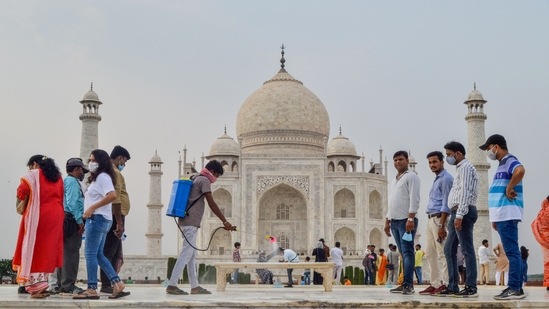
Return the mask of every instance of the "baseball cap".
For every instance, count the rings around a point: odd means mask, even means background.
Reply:
[[[81,167],[85,173],[88,173],[89,171],[80,158],[72,158],[68,160],[66,164],[66,167]]]
[[[484,144],[478,147],[482,150],[486,150],[487,149],[489,145],[495,144],[507,148],[506,140],[505,139],[502,135],[496,134],[489,136],[488,138]]]

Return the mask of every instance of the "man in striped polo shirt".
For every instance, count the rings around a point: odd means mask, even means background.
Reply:
[[[494,178],[489,190],[488,207],[489,205],[489,215],[492,226],[499,234],[506,254],[509,260],[509,279],[507,283],[507,288],[493,298],[497,300],[512,300],[525,298],[522,288],[522,265],[521,256],[518,243],[518,223],[522,220],[524,207],[522,179],[525,173],[523,165],[519,162],[517,158],[508,152],[507,144],[505,139],[502,135],[494,134],[488,138],[484,144],[478,148],[485,150],[489,159],[499,161],[499,165],[494,176]]]
[[[451,165],[456,165],[457,169],[457,173],[453,182],[448,198],[448,206],[451,210],[451,214],[448,226],[448,234],[444,249],[444,253],[447,261],[449,279],[447,289],[434,296],[450,296],[466,298],[474,298],[478,297],[477,288],[477,266],[475,252],[475,248],[473,244],[473,229],[478,217],[476,205],[479,178],[476,169],[465,157],[466,152],[464,147],[461,143],[454,141],[450,141],[444,146],[446,153],[446,162]],[[459,279],[457,259],[458,244],[461,244],[461,249],[465,259],[466,269],[466,280],[464,289],[459,291]]]

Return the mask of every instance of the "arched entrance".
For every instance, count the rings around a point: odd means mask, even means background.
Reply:
[[[257,234],[257,238],[259,250],[265,250],[270,253],[274,248],[266,238],[271,235],[280,238],[282,235],[288,247],[299,254],[308,252],[307,235],[307,203],[305,197],[301,192],[289,185],[283,183],[271,188],[262,195],[259,200],[259,214]]]

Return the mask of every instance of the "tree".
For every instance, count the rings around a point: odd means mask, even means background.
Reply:
[[[12,282],[15,282],[16,276],[16,272],[13,271],[12,266],[12,259],[1,259],[0,262],[0,278],[2,278],[6,276],[11,278]]]

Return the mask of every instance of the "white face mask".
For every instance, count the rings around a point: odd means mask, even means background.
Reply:
[[[88,170],[93,173],[95,173],[97,170],[99,166],[100,165],[96,162],[90,162],[88,165]]]
[[[492,152],[492,149],[495,147],[491,147],[493,148],[486,150],[487,157],[492,160],[496,160],[498,158],[496,157],[497,151],[496,153]]]

